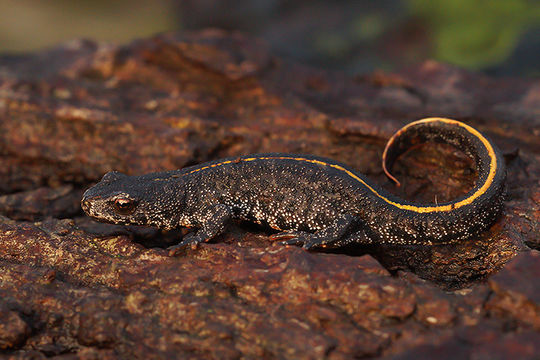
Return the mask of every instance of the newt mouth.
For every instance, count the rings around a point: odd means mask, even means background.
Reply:
[[[90,216],[92,216],[92,205],[98,197],[88,197],[83,195],[83,197],[81,200],[81,207],[86,214]]]
[[[90,201],[88,199],[84,198],[81,201],[81,208],[82,208],[84,212],[88,214],[90,209]]]

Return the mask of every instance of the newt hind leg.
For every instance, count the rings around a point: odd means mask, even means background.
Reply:
[[[313,233],[301,231],[287,231],[270,236],[272,240],[282,240],[287,239],[281,243],[287,245],[292,245],[301,246],[307,250],[319,248],[337,248],[353,242],[368,243],[368,239],[363,230],[357,231],[359,223],[359,219],[353,215],[345,214],[338,218],[334,224],[328,227]]]

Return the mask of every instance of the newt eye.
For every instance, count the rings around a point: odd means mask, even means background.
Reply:
[[[132,214],[134,210],[137,204],[138,203],[134,200],[127,198],[119,198],[114,201],[114,207],[115,209],[119,214],[126,215]]]

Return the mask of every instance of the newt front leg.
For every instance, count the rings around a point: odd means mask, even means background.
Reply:
[[[229,206],[222,204],[218,204],[208,209],[208,216],[201,228],[195,232],[190,233],[183,237],[182,241],[178,244],[168,248],[169,252],[169,256],[174,256],[178,254],[188,246],[196,248],[199,243],[208,241],[214,237],[224,232],[233,215],[233,210]]]

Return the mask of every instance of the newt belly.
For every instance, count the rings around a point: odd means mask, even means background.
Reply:
[[[170,229],[185,226],[199,228],[196,232],[186,235],[176,249],[206,241],[222,233],[230,220],[239,219],[267,225],[282,232],[272,236],[276,239],[288,239],[285,244],[301,245],[308,249],[320,247],[339,247],[352,242],[364,244],[431,245],[450,243],[475,236],[490,227],[502,210],[506,172],[504,162],[499,150],[477,130],[459,121],[442,118],[428,118],[408,124],[396,133],[388,142],[383,155],[383,169],[390,178],[398,182],[388,171],[397,157],[418,142],[436,141],[452,145],[464,151],[476,163],[478,178],[475,187],[465,195],[450,202],[438,204],[419,204],[400,199],[377,186],[363,175],[345,165],[330,159],[308,155],[270,153],[223,159],[178,170],[135,176],[129,176],[116,172],[107,173],[100,182],[85,192],[81,204],[87,214],[99,221],[121,224],[134,224]]]

